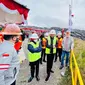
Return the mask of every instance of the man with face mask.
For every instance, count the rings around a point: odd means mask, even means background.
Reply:
[[[74,45],[74,41],[72,37],[70,35],[70,31],[68,30],[66,31],[66,35],[63,39],[62,44],[62,51],[61,60],[61,64],[60,68],[61,70],[64,66],[64,58],[66,54],[66,60],[65,65],[67,68],[69,61],[69,59],[70,51],[73,50]]]
[[[31,82],[33,80],[35,71],[36,69],[36,75],[35,73],[36,79],[38,82],[40,80],[39,75],[39,62],[41,57],[41,53],[42,49],[41,44],[38,39],[39,39],[38,35],[35,33],[34,33],[30,36],[29,40],[30,38],[30,42],[28,44],[28,52],[29,50],[28,55],[28,59],[30,63],[31,76],[28,81],[29,82]]]
[[[4,28],[3,32],[0,33],[4,36],[4,40],[0,46],[0,85],[16,85],[16,81],[17,75],[19,71],[19,65],[20,67],[19,63],[19,59],[17,55],[17,53],[14,47],[14,42],[15,44],[16,40],[19,36],[20,34],[21,36],[21,32],[19,27],[15,24],[9,24]]]

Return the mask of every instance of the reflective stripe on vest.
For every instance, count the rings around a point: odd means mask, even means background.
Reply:
[[[33,62],[36,61],[41,58],[41,52],[31,53],[29,50],[28,54],[28,58],[29,62]],[[28,43],[30,44],[35,48],[39,47],[39,43],[38,41],[35,45],[33,42]]]
[[[47,48],[46,46],[46,51],[45,52],[46,54],[50,54],[50,48]],[[52,44],[51,43],[51,40],[49,36],[47,39],[48,41],[48,45]],[[53,45],[56,45],[56,35],[53,40]],[[56,48],[53,48],[53,53],[56,53]]]

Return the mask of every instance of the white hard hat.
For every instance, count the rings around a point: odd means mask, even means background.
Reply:
[[[59,31],[57,35],[61,35],[60,36],[63,34]]]
[[[45,36],[49,36],[49,33],[47,32],[46,31]]]
[[[51,34],[56,34],[55,30],[52,30],[48,33]]]
[[[31,38],[36,39],[40,37],[35,33],[34,33],[30,35],[32,36],[28,37]]]

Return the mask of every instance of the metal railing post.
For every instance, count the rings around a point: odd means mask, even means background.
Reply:
[[[70,60],[70,67],[72,79],[72,85],[77,85],[78,83],[79,80],[79,85],[84,85],[82,77],[77,63],[75,56],[73,51],[71,51]],[[74,68],[73,65],[73,61],[74,63]]]
[[[75,73],[74,76],[75,74],[74,81],[75,85],[77,85],[77,79],[78,81],[77,77],[78,78],[77,74],[78,75],[76,67],[75,66],[74,73]]]

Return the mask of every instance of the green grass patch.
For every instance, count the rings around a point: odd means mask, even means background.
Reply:
[[[64,75],[58,85],[72,85],[71,80],[71,74],[70,69],[66,69],[65,76]]]

